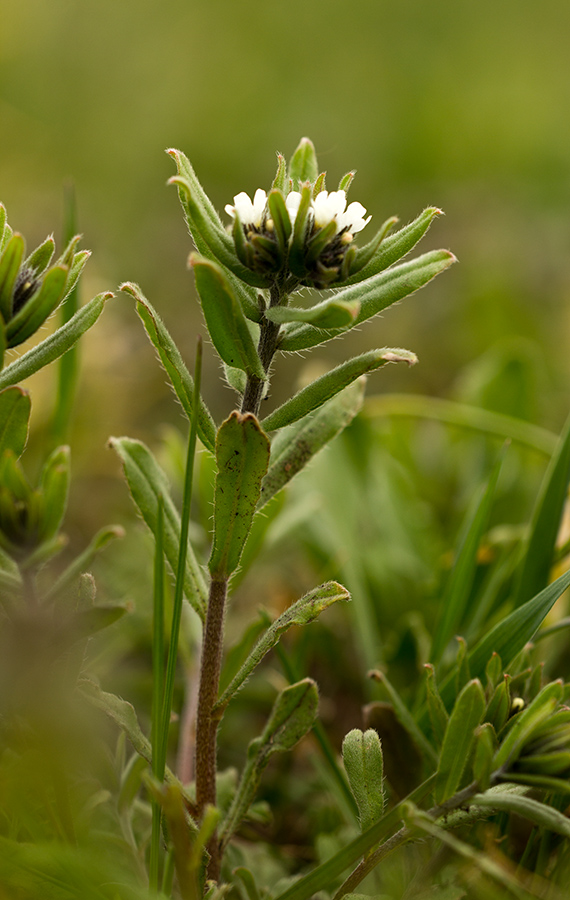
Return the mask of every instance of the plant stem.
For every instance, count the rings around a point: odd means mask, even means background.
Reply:
[[[218,697],[223,644],[223,631],[225,607],[228,580],[219,581],[212,579],[202,646],[202,657],[196,729],[196,797],[199,819],[203,816],[204,810],[207,804],[216,805],[216,739],[221,713],[212,714],[213,707]],[[219,846],[216,833],[207,844],[211,857],[207,876],[216,881],[219,875],[220,857]]]
[[[265,372],[268,372],[274,355],[275,355],[280,326],[264,318],[260,326],[260,335],[258,345],[258,354]],[[266,382],[256,376],[248,376],[242,402],[241,412],[244,414],[250,412],[257,416],[264,393]],[[276,283],[270,290],[270,307],[281,305],[285,295]]]

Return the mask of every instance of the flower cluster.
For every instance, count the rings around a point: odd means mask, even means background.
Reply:
[[[335,191],[317,190],[308,181],[300,191],[291,189],[287,194],[275,188],[269,196],[262,188],[257,190],[252,201],[247,193],[242,192],[234,197],[234,205],[226,204],[225,211],[233,220],[233,232],[238,254],[247,267],[264,274],[276,274],[286,271],[293,247],[293,275],[298,282],[321,288],[330,286],[347,274],[346,252],[355,235],[369,223],[371,216],[365,218],[366,210],[360,202],[352,202],[347,206],[346,190],[342,189]]]
[[[22,235],[12,230],[7,221],[5,208],[0,204],[0,337],[0,346],[11,348],[22,343],[35,333],[47,318],[72,290],[89,256],[89,251],[76,251],[80,236],[73,237],[57,262],[52,262],[55,246],[53,238],[49,237],[27,257],[25,241]]]
[[[322,229],[334,221],[336,233],[344,232],[351,239],[354,234],[361,231],[371,220],[371,215],[365,219],[366,209],[358,202],[351,202],[347,208],[346,191],[342,190],[330,192],[324,190],[319,192],[311,203],[309,210],[309,215],[313,221],[313,230]],[[233,218],[238,216],[243,228],[265,228],[269,231],[273,230],[273,224],[267,209],[267,193],[259,188],[255,193],[253,203],[247,193],[242,192],[234,197],[234,206],[227,204],[224,210]],[[301,201],[302,195],[299,191],[290,191],[285,198],[285,205],[292,225],[294,225]]]

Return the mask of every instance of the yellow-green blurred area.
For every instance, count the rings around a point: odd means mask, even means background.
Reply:
[[[405,224],[427,205],[439,205],[447,214],[436,221],[420,249],[449,247],[460,262],[422,291],[349,336],[314,349],[304,360],[294,357],[278,360],[271,403],[284,398],[308,365],[313,373],[372,346],[404,346],[417,352],[421,363],[413,369],[392,365],[369,379],[369,395],[397,391],[461,398],[559,430],[567,412],[570,207],[570,85],[568,54],[570,7],[564,0],[481,2],[397,0],[296,0],[249,5],[233,0],[49,0],[2,0],[0,11],[0,193],[11,222],[34,245],[53,230],[60,241],[64,183],[73,179],[84,246],[94,250],[81,286],[83,303],[99,290],[114,289],[124,280],[136,281],[163,316],[192,368],[196,333],[204,328],[186,259],[191,248],[174,187],[165,186],[175,167],[163,151],[172,145],[186,152],[219,211],[240,191],[269,186],[275,170],[275,150],[290,156],[302,135],[311,136],[332,188],[349,168],[358,170],[350,198],[361,201],[374,218],[369,229],[396,213]],[[77,549],[102,524],[131,510],[117,461],[104,445],[109,434],[131,434],[157,446],[163,422],[184,423],[129,297],[119,294],[82,344],[82,375],[72,437],[75,482],[70,503]],[[210,347],[206,350],[204,393],[219,422],[234,403]],[[32,381],[33,425],[39,435],[52,413],[53,372]]]
[[[203,185],[220,211],[239,192],[271,184],[277,149],[289,157],[302,135],[311,136],[332,188],[349,168],[358,170],[350,198],[364,203],[376,226],[395,213],[405,224],[427,205],[439,205],[447,215],[435,222],[420,250],[448,246],[460,262],[418,294],[346,338],[315,348],[307,358],[279,360],[273,399],[281,399],[307,363],[319,369],[371,346],[405,346],[417,352],[421,363],[412,370],[392,365],[369,379],[369,394],[402,391],[469,399],[559,430],[567,412],[570,207],[570,84],[568,54],[570,7],[564,0],[481,0],[477,3],[407,0],[293,0],[250,5],[234,0],[0,0],[0,194],[12,224],[35,245],[50,231],[61,234],[63,184],[74,180],[83,245],[94,251],[82,284],[82,301],[125,280],[136,281],[163,316],[192,367],[196,332],[205,332],[186,260],[191,248],[174,188],[165,185],[175,169],[163,150],[173,145],[188,154]],[[156,444],[162,422],[183,422],[128,296],[115,299],[82,345],[83,368],[72,442],[79,503],[90,519],[85,535],[109,519],[109,477],[120,495],[118,464],[104,445],[108,434],[131,434]],[[218,420],[232,407],[233,395],[222,384],[213,352],[208,347],[203,390]],[[43,375],[32,390],[37,430],[51,413],[50,384]],[[476,385],[504,369],[514,374],[503,396],[501,384],[484,399]]]
[[[436,223],[424,247],[451,247],[461,265],[371,327],[351,345],[409,345],[420,357],[421,366],[413,373],[383,373],[370,385],[374,392],[396,383],[407,390],[447,391],[459,367],[501,341],[518,334],[534,341],[560,391],[568,374],[565,338],[569,284],[570,194],[570,78],[568,56],[570,9],[563,0],[458,3],[453,0],[354,0],[295,0],[249,5],[233,0],[171,0],[167,4],[145,0],[2,0],[0,38],[0,192],[13,225],[37,241],[60,224],[62,184],[67,177],[75,180],[84,245],[94,250],[83,291],[115,287],[121,280],[137,280],[184,345],[191,348],[200,320],[185,259],[190,248],[174,189],[164,186],[174,167],[163,151],[171,145],[184,149],[219,210],[238,192],[268,185],[273,175],[276,149],[290,155],[302,135],[310,135],[333,185],[350,167],[358,170],[351,197],[364,203],[376,224],[396,213],[404,223],[429,203],[443,207],[447,218]],[[154,374],[151,355],[137,346],[142,332],[125,298],[108,314],[99,354],[108,357],[116,390],[130,393],[129,409],[145,413],[158,395],[135,396]],[[326,362],[341,351],[332,345],[314,353]],[[559,425],[560,405],[548,412]]]

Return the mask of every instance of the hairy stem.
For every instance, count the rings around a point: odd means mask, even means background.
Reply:
[[[218,697],[222,654],[225,604],[227,593],[227,580],[219,581],[213,579],[211,583],[206,622],[204,631],[196,729],[196,796],[198,816],[202,817],[207,804],[216,805],[216,740],[220,714],[213,715],[212,711]],[[217,836],[215,833],[207,846],[211,857],[207,876],[214,880],[218,879],[221,860]]]
[[[263,317],[260,327],[260,334],[258,346],[258,354],[265,372],[268,372],[277,347],[280,326],[268,320]],[[264,393],[266,382],[255,376],[249,376],[247,382],[243,397],[241,410],[243,414],[250,412],[257,416]],[[277,284],[270,289],[270,307],[281,305],[285,296]]]

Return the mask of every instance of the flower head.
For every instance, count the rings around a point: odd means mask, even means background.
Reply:
[[[261,189],[257,189],[255,193],[253,203],[246,192],[242,192],[234,197],[234,206],[227,204],[224,210],[233,218],[237,215],[242,225],[260,228],[262,223],[267,201],[267,195],[265,191]]]

